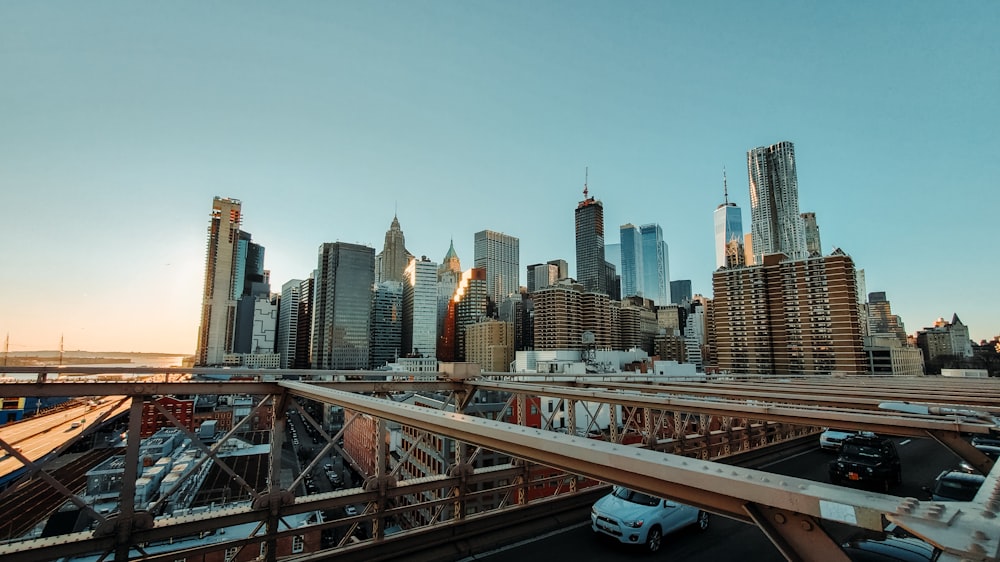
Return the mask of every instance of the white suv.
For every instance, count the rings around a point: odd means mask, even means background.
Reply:
[[[660,549],[664,535],[696,523],[699,530],[706,530],[709,525],[709,513],[696,508],[669,500],[658,498],[622,487],[615,486],[613,492],[594,503],[591,512],[592,531],[613,537],[622,543],[644,545],[649,552],[655,552]]]

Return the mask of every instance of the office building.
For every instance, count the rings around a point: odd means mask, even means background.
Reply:
[[[527,266],[527,271],[526,285],[528,293],[533,293],[539,289],[552,285],[559,279],[559,269],[557,265],[549,263],[543,264],[535,264]]]
[[[402,281],[405,268],[413,257],[405,247],[405,238],[400,226],[398,218],[395,214],[389,229],[385,234],[383,250],[375,258],[376,270],[376,282],[387,281]]]
[[[726,263],[727,247],[731,242],[736,241],[738,248],[743,252],[744,233],[743,235],[741,209],[734,203],[729,201],[727,184],[724,171],[724,203],[719,205],[714,212],[714,217],[716,268],[727,267]]]
[[[903,323],[900,317],[892,313],[890,301],[886,297],[886,292],[871,292],[868,296],[867,318],[868,322],[868,333],[873,335],[890,334],[894,336],[903,344],[907,344],[907,334]]]
[[[448,304],[447,314],[443,323],[443,329],[438,337],[437,358],[441,361],[447,362],[456,361],[465,361],[465,329],[469,325],[491,316],[489,306],[487,291],[486,270],[479,268],[471,268],[463,273]]]
[[[788,260],[798,260],[807,257],[802,218],[799,211],[797,177],[794,147],[791,142],[780,142],[770,146],[751,149],[747,154],[751,210],[751,223],[753,264],[761,264],[763,255],[774,254],[784,254]]]
[[[612,245],[606,248],[605,253],[608,261],[620,267],[621,293],[623,297],[637,296],[644,297],[643,252],[643,242],[641,238],[639,228],[630,223],[620,225],[620,244],[615,248],[617,256],[610,255],[609,250]]]
[[[968,359],[974,356],[968,328],[959,318],[957,314],[953,314],[952,322],[947,322],[942,318],[938,318],[932,327],[927,327],[917,333],[917,345],[923,353],[926,364],[930,364],[939,358],[944,356],[955,359]]]
[[[839,249],[826,256],[787,262],[782,255],[768,255],[761,266],[717,270],[713,275],[714,297],[705,330],[714,339],[715,363],[720,371],[732,373],[765,374],[864,374],[867,369],[858,314],[856,276],[853,260]]]
[[[466,327],[465,350],[465,361],[478,364],[484,372],[509,372],[511,363],[514,358],[514,327],[511,323],[494,319],[485,319],[479,322],[472,323]]]
[[[374,249],[363,245],[336,242],[322,244],[319,249],[318,264],[315,275],[311,362],[314,369],[332,369],[355,370],[369,368],[370,353],[369,344],[371,315],[370,310],[374,280]]]
[[[642,259],[641,274],[643,279],[641,286],[645,298],[652,300],[656,304],[671,304],[669,269],[669,253],[667,243],[663,240],[662,229],[658,224],[646,224],[639,227],[642,251]]]
[[[279,303],[277,339],[276,350],[280,358],[279,364],[281,369],[308,368],[308,340],[309,328],[307,323],[303,326],[302,315],[309,316],[309,311],[303,310],[303,293],[309,289],[303,285],[306,281],[298,279],[291,279],[282,285],[281,296]],[[300,343],[300,339],[305,340],[305,346]]]
[[[519,289],[519,239],[509,235],[488,230],[475,233],[474,238],[474,267],[485,270],[487,279],[487,294],[493,303],[498,303],[511,294],[516,294]]]
[[[890,334],[883,333],[864,337],[864,349],[868,362],[868,370],[870,374],[877,375],[906,376],[920,376],[924,374],[924,365],[922,352],[918,347],[901,342],[898,338]]]
[[[404,272],[403,293],[403,314],[402,341],[403,355],[408,356],[435,357],[438,333],[438,290],[437,273],[438,265],[424,256],[420,259],[412,259]]]
[[[373,295],[371,329],[371,362],[372,368],[381,368],[388,364],[395,363],[404,353],[402,336],[404,323],[403,304],[403,282],[388,280],[376,284]]]
[[[534,348],[533,322],[534,310],[532,297],[530,293],[523,291],[516,295],[512,295],[500,303],[498,316],[501,321],[508,322],[513,326],[514,338],[514,351],[522,351]]]
[[[195,363],[200,366],[223,364],[223,355],[232,352],[236,317],[236,287],[237,251],[241,222],[241,201],[234,199],[217,197],[213,198],[213,206],[208,230],[205,275],[200,326]]]
[[[593,197],[588,197],[588,190],[585,184],[583,200],[579,202],[575,212],[576,279],[586,290],[609,294],[609,285],[614,279],[614,266],[606,262],[605,255],[603,203]],[[609,267],[611,274],[609,280]]]
[[[803,225],[803,229],[807,254],[810,256],[822,255],[822,247],[819,229],[816,219],[815,213],[811,212],[801,214]]]
[[[692,289],[691,280],[677,280],[670,282],[671,294],[671,299],[674,304],[680,304],[691,300],[692,296]]]

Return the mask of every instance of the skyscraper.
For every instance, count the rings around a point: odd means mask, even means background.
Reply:
[[[336,242],[320,245],[315,283],[311,362],[314,369],[341,369],[352,370],[369,368],[369,348],[371,295],[374,283],[374,248],[355,244]]]
[[[201,319],[196,356],[196,365],[221,365],[225,354],[231,352],[234,338],[236,310],[236,294],[240,289],[236,288],[237,247],[240,236],[241,214],[241,201],[234,199],[224,198],[216,196],[213,200],[212,212],[208,229],[208,235]]]
[[[592,197],[588,197],[588,189],[585,183],[583,200],[579,202],[575,212],[576,269],[577,281],[583,285],[586,290],[608,294],[608,265],[605,260],[603,204],[598,200]]]
[[[298,279],[291,279],[282,285],[281,298],[279,304],[277,340],[277,351],[280,357],[280,368],[285,369],[294,368],[297,352],[296,346],[299,335],[298,331],[299,314],[302,280]]]
[[[822,246],[820,238],[820,234],[815,213],[811,212],[801,214],[803,222],[804,235],[807,253],[811,256],[816,255],[822,255]]]
[[[785,141],[770,146],[751,149],[747,154],[749,185],[751,205],[752,237],[754,264],[762,264],[762,255],[782,253],[790,260],[807,258],[803,224],[799,209],[797,178],[794,148],[792,143]]]
[[[692,300],[692,287],[691,280],[678,280],[670,282],[671,292],[671,299],[675,304],[679,304]],[[665,306],[661,304],[660,306]]]
[[[641,287],[645,298],[652,300],[658,305],[665,305],[671,303],[669,271],[669,256],[667,243],[663,240],[662,229],[658,224],[648,224],[640,226],[639,230],[641,239],[642,259],[641,271],[642,279]]]
[[[714,212],[716,268],[726,266],[727,245],[735,239],[739,245],[741,252],[744,238],[742,227],[742,220],[741,209],[734,203],[728,201],[728,188],[724,171],[724,203],[719,205]]]
[[[402,344],[403,314],[403,283],[389,280],[378,283],[375,287],[373,296],[371,334],[371,364],[374,369],[389,363],[395,362],[399,357],[405,354]]]
[[[385,235],[383,251],[376,256],[376,283],[387,280],[398,281],[403,281],[403,272],[409,262],[414,257],[405,249],[405,238],[399,224],[398,218],[394,215],[391,225]]]
[[[643,245],[639,229],[631,223],[620,225],[620,244],[619,249],[621,273],[621,290],[622,296],[645,296],[643,267],[644,263],[643,254]],[[608,252],[606,247],[606,257]]]
[[[499,303],[509,295],[517,293],[519,289],[519,239],[509,235],[489,230],[474,233],[474,267],[486,270],[487,294],[494,303]]]
[[[432,357],[436,356],[438,317],[438,297],[437,264],[424,257],[420,259],[412,259],[404,272],[403,291],[403,314],[402,347],[404,355],[418,354],[424,357]]]

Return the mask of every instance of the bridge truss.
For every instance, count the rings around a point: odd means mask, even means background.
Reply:
[[[1000,534],[995,517],[1000,510],[1000,484],[991,459],[969,444],[965,435],[997,432],[1000,381],[931,378],[725,377],[691,380],[655,381],[636,374],[563,378],[493,373],[462,379],[440,374],[425,380],[387,380],[370,372],[179,369],[77,368],[51,381],[44,368],[6,368],[6,372],[37,375],[32,381],[4,380],[0,396],[72,396],[114,400],[114,407],[91,419],[81,434],[84,438],[119,412],[127,410],[128,435],[140,435],[142,414],[151,404],[200,451],[198,464],[215,464],[226,474],[241,498],[203,511],[170,511],[171,497],[186,488],[181,480],[148,505],[134,505],[141,465],[139,439],[127,439],[117,512],[103,513],[94,509],[79,489],[69,489],[46,469],[71,445],[67,442],[48,454],[31,456],[8,428],[0,428],[0,445],[6,458],[19,460],[26,475],[0,493],[0,502],[39,479],[91,519],[91,528],[53,537],[13,536],[0,544],[0,558],[31,561],[69,557],[96,560],[207,560],[222,550],[226,560],[319,560],[337,552],[338,558],[375,559],[403,551],[407,542],[447,541],[486,529],[496,517],[516,518],[553,508],[556,502],[590,502],[597,483],[621,484],[759,526],[788,560],[847,560],[820,522],[833,521],[879,532],[891,521],[944,550],[943,560],[1000,560]],[[885,434],[932,438],[989,476],[974,501],[939,503],[867,492],[735,466],[732,460],[816,433],[820,427],[869,430]],[[220,440],[207,444],[154,399],[158,396],[253,396],[253,409]],[[266,479],[250,483],[221,452],[249,420],[271,416]],[[360,487],[311,495],[303,493],[302,481],[333,450],[367,477]],[[282,454],[288,411],[298,411],[322,436],[322,448],[311,459],[289,459]],[[299,407],[299,398],[339,406],[346,412],[343,427],[335,431]],[[486,395],[504,397],[501,408],[481,409]],[[428,450],[448,455],[434,472]],[[189,380],[193,374],[230,378],[210,381]],[[366,506],[355,515],[344,514],[345,505]],[[394,431],[408,438],[391,444],[386,437]],[[298,525],[304,514],[323,514]],[[418,460],[424,471],[416,475],[411,468]],[[513,424],[498,420],[509,410]],[[355,530],[367,529],[360,541]]]

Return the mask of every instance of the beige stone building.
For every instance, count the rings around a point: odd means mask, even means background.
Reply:
[[[484,372],[509,372],[511,363],[514,358],[514,326],[509,322],[489,319],[470,325],[466,328],[465,351],[467,362],[478,363]]]

